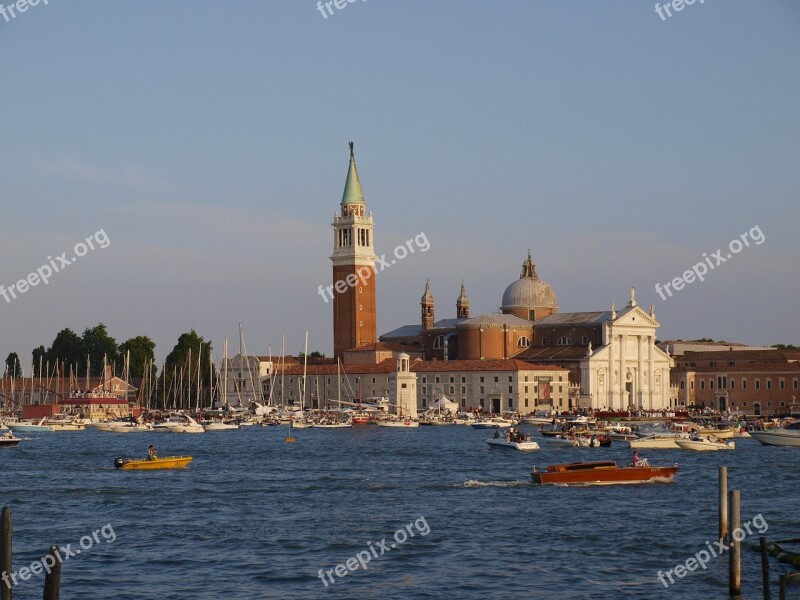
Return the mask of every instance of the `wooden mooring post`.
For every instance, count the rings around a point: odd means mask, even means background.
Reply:
[[[729,538],[729,551],[730,555],[729,572],[729,592],[731,596],[736,596],[740,595],[741,589],[741,540],[743,536],[740,519],[740,490],[732,490],[730,493],[731,523],[731,532]]]
[[[12,600],[13,592],[10,583],[9,577],[12,572],[12,552],[13,530],[11,514],[10,508],[4,507],[0,519],[0,574],[3,578],[0,582],[0,600]]]
[[[769,555],[767,549],[767,541],[765,536],[760,536],[759,539],[761,556],[762,574],[763,598],[765,600],[771,600],[771,590],[769,572]]]
[[[10,508],[4,507],[0,516],[0,600],[13,600],[14,573],[12,566],[13,525]],[[61,558],[57,546],[52,545],[47,553],[50,560],[46,562],[54,565],[47,569],[43,596],[43,600],[59,600],[60,593]]]
[[[728,494],[727,471],[727,466],[719,466],[719,540],[722,541],[726,540],[728,532]]]
[[[786,600],[788,580],[786,575],[781,575],[779,581],[779,600]]]
[[[43,600],[59,600],[60,596],[61,561],[57,546],[54,545],[49,548],[48,556],[53,560],[47,562],[54,564],[47,573],[45,579],[45,585],[44,589]]]

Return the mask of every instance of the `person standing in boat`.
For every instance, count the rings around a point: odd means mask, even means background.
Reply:
[[[639,456],[638,455],[638,450],[634,450],[632,461],[632,466],[637,466],[640,460]]]
[[[155,460],[158,458],[157,453],[157,451],[154,445],[150,444],[148,450],[148,459],[151,460]]]

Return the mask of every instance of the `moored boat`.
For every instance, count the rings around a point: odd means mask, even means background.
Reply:
[[[16,433],[21,432],[26,433],[50,432],[53,430],[46,425],[45,426],[46,418],[42,418],[38,423],[19,421],[7,424],[12,431]]]
[[[419,427],[419,422],[409,419],[392,419],[388,420],[381,420],[376,422],[377,425],[383,427],[406,428],[415,428]]]
[[[529,435],[525,435],[517,432],[509,432],[503,435],[499,434],[499,432],[495,432],[495,436],[486,440],[486,443],[492,448],[503,448],[526,452],[531,451],[539,450],[540,448],[537,442],[531,440]]]
[[[781,427],[764,430],[760,430],[750,429],[750,436],[754,438],[762,444],[772,446],[777,446],[800,447],[800,421],[796,421],[784,427]]]
[[[618,467],[615,461],[596,461],[569,463],[548,466],[546,470],[538,470],[535,466],[531,473],[533,483],[542,484],[571,485],[600,485],[633,484],[656,482],[672,482],[679,469],[678,466],[650,466],[644,459],[635,466]]]
[[[702,451],[731,450],[735,449],[735,443],[731,441],[726,442],[713,436],[687,439],[677,439],[675,442],[678,447],[683,450]]]
[[[9,431],[0,436],[0,447],[12,447],[17,445],[20,443],[21,439],[15,437],[11,431]]]
[[[151,459],[131,459],[117,458],[114,462],[114,466],[119,469],[126,470],[146,470],[169,469],[181,469],[186,467],[194,458],[190,456],[178,456],[176,457],[167,457]]]
[[[472,427],[476,429],[495,429],[511,427],[514,425],[514,421],[498,417],[480,420],[472,423]]]
[[[678,449],[679,447],[676,442],[679,439],[686,439],[685,434],[675,433],[664,433],[662,434],[653,434],[634,440],[628,442],[631,448],[636,449]]]

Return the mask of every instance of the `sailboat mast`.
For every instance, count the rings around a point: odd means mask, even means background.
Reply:
[[[308,342],[308,330],[305,334],[304,357],[303,384],[301,403],[301,411],[304,412],[305,406],[306,384],[307,368]]]

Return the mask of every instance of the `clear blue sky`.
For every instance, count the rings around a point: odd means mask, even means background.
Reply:
[[[655,304],[661,338],[714,337],[760,344],[800,343],[798,228],[800,220],[800,4],[794,0],[700,0],[663,22],[648,1],[356,1],[324,19],[312,0],[211,2],[204,0],[109,2],[51,0],[0,24],[0,249],[0,284],[10,285],[102,227],[112,241],[8,304],[0,297],[0,354],[16,351],[28,362],[31,350],[68,326],[79,332],[102,320],[119,342],[140,333],[154,338],[161,360],[183,332],[193,327],[221,352],[223,338],[237,339],[237,322],[243,323],[250,352],[278,351],[284,331],[290,353],[299,351],[307,328],[312,350],[332,351],[331,307],[317,295],[317,285],[330,283],[331,217],[341,198],[347,167],[347,141],[353,140],[368,209],[374,212],[379,255],[424,230],[432,249],[410,256],[378,276],[379,333],[416,321],[426,276],[430,278],[439,318],[453,317],[461,278],[465,281],[475,314],[497,310],[504,288],[515,279],[530,247],[542,278],[555,287],[561,311],[600,310],[624,304],[633,285],[641,305]],[[654,290],[757,224],[766,238],[663,302]]]

